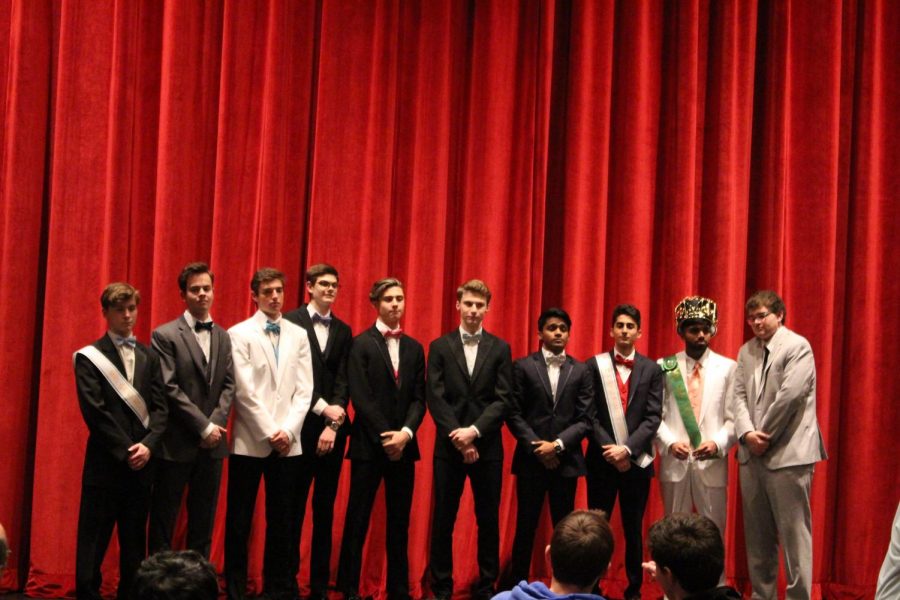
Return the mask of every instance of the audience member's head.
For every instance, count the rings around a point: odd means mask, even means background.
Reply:
[[[165,551],[153,555],[143,561],[135,577],[133,597],[137,600],[217,600],[219,590],[215,569],[200,553],[191,550],[177,552]]]
[[[10,553],[9,544],[5,530],[2,524],[0,524],[0,575],[7,566],[8,558]]]
[[[577,510],[564,517],[556,526],[546,551],[549,556],[553,581],[550,588],[557,583],[589,593],[608,568],[614,547],[613,535],[605,514],[601,511],[593,510]]]
[[[716,525],[709,518],[696,514],[671,514],[651,525],[648,534],[648,542],[650,554],[656,566],[656,578],[668,598],[675,599],[708,591],[716,588],[724,567],[724,548],[721,535]]]

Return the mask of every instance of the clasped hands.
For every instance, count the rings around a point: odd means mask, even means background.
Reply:
[[[532,451],[535,456],[547,470],[551,470],[556,469],[560,463],[559,458],[556,452],[556,447],[554,442],[543,440],[531,441]]]
[[[706,460],[714,458],[718,455],[718,447],[716,443],[712,441],[704,441],[692,452],[689,443],[685,442],[675,442],[669,446],[669,453],[679,460],[687,460],[692,457],[696,460]]]
[[[466,464],[471,464],[475,462],[479,459],[479,454],[474,442],[478,435],[474,426],[457,428],[449,433],[449,438],[454,446],[463,456],[463,462]]]
[[[602,445],[604,459],[613,466],[620,472],[627,472],[631,467],[630,454],[627,447],[613,444]]]
[[[329,453],[333,450],[337,432],[329,427],[325,427],[318,438],[316,452],[317,456],[323,456]],[[322,416],[341,425],[342,425],[346,417],[346,412],[340,405],[334,404],[329,404],[322,410]]]

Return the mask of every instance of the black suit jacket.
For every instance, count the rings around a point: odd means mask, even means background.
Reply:
[[[318,439],[325,426],[324,416],[315,414],[312,410],[318,400],[323,399],[329,404],[338,404],[346,410],[348,403],[348,362],[352,341],[352,329],[332,313],[332,318],[326,348],[321,349],[306,304],[294,310],[284,314],[284,318],[302,327],[307,333],[311,349],[314,384],[313,398],[301,432],[301,444],[304,454],[314,455]],[[346,435],[350,426],[348,418],[338,431],[338,435]]]
[[[513,364],[513,398],[507,423],[518,442],[512,463],[512,473],[519,474],[527,466],[544,468],[534,456],[532,442],[561,440],[565,448],[560,457],[559,474],[565,477],[576,477],[585,474],[585,464],[580,440],[591,430],[592,422],[589,415],[593,396],[592,379],[585,364],[567,356],[560,369],[555,405],[546,363],[542,351],[519,359]]]
[[[115,484],[123,474],[132,473],[127,464],[128,448],[136,443],[142,443],[150,449],[152,458],[158,451],[160,438],[166,426],[167,410],[159,361],[156,355],[139,342],[135,348],[134,386],[146,402],[150,418],[149,425],[146,429],[90,360],[80,354],[75,357],[75,377],[80,409],[89,431],[83,475],[83,484],[102,486]],[[112,340],[107,334],[93,344],[125,375],[125,368]],[[150,469],[146,467],[137,473],[149,485],[151,480]]]
[[[628,433],[628,437],[625,443],[634,458],[652,451],[652,443],[660,423],[664,382],[662,370],[656,362],[639,353],[635,353],[635,362],[628,382],[629,388],[629,396],[625,418]],[[602,445],[616,444],[603,386],[596,358],[586,361],[591,374],[594,391],[593,413],[594,421],[592,434],[589,438],[588,460],[606,461],[602,457]],[[652,462],[647,468],[652,473],[653,467]],[[613,351],[609,352],[614,360]]]
[[[406,426],[415,433],[425,414],[425,361],[422,344],[404,334],[399,341],[399,377],[395,380],[386,341],[376,327],[372,326],[353,339],[349,360],[348,374],[351,400],[355,413],[347,456],[353,460],[376,460],[386,456],[381,444],[380,433],[387,431],[397,431]],[[416,435],[404,448],[403,460],[417,461],[420,457]]]
[[[226,331],[215,323],[210,333],[210,357],[208,370],[205,358],[194,333],[183,316],[154,329],[151,338],[152,348],[159,357],[169,409],[169,419],[161,440],[159,457],[178,462],[189,462],[195,459],[200,449],[201,435],[210,422],[225,428],[234,396],[234,378],[230,338]],[[223,439],[218,446],[208,451],[212,457],[223,458],[229,454],[227,440]]]
[[[500,431],[511,401],[512,362],[510,349],[507,343],[494,335],[483,331],[472,376],[468,374],[460,331],[456,329],[430,343],[427,382],[427,402],[437,429],[434,453],[436,457],[457,459],[462,462],[462,456],[453,446],[448,436],[454,429],[475,425],[482,436],[474,441],[481,460],[501,461],[503,457],[502,441]]]

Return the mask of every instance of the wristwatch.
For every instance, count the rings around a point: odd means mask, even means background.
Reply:
[[[557,440],[558,441],[554,441],[554,449],[556,454],[558,455],[562,454],[564,450],[559,441]]]
[[[340,423],[336,421],[330,419],[326,419],[325,421],[325,425],[330,429],[336,432],[338,431],[340,427]]]

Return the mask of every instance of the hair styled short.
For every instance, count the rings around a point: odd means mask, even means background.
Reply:
[[[765,308],[773,313],[783,315],[782,323],[786,322],[786,308],[783,300],[777,293],[771,290],[760,290],[753,293],[748,299],[745,304],[745,311],[748,315],[752,310],[761,307]]]
[[[251,280],[250,287],[254,295],[259,295],[259,290],[261,285],[270,281],[279,280],[284,284],[285,280],[284,274],[280,271],[274,268],[266,267],[267,268],[262,268],[255,272]]]
[[[339,280],[338,270],[332,265],[325,263],[319,263],[309,267],[305,274],[305,279],[308,284],[313,285],[316,283],[319,278],[325,275],[331,275]]]
[[[185,265],[178,277],[178,284],[181,292],[186,292],[189,279],[196,275],[207,274],[210,276],[210,280],[214,282],[214,275],[207,264],[203,262],[192,262]]]
[[[676,513],[667,516],[651,525],[648,532],[648,544],[651,557],[656,563],[657,569],[668,568],[683,589],[692,594],[702,592],[716,587],[724,567],[724,548],[721,535],[716,525],[708,518],[698,514]]]
[[[557,318],[563,321],[569,329],[571,326],[571,318],[565,310],[557,307],[553,307],[543,311],[539,316],[537,323],[539,332],[543,331],[545,324],[552,318]]]
[[[214,567],[199,552],[192,550],[179,551],[181,552],[165,551],[153,555],[143,561],[136,574],[131,597],[137,600],[217,600],[219,592],[218,582]]]
[[[593,585],[607,570],[614,548],[613,534],[604,512],[597,510],[576,510],[565,517],[555,526],[550,542],[550,559],[553,577],[559,582],[584,588]]]
[[[470,279],[457,288],[457,300],[461,300],[463,295],[467,292],[484,297],[487,304],[490,304],[491,298],[492,296],[489,288],[482,280],[476,279]]]
[[[392,277],[377,280],[372,286],[369,293],[369,299],[371,303],[376,304],[380,301],[381,297],[385,292],[387,290],[392,287],[397,287],[404,288],[403,284],[399,279]]]
[[[641,313],[633,304],[619,304],[612,310],[611,325],[615,324],[617,318],[622,315],[625,315],[631,318],[636,324],[639,330],[641,326]]]
[[[130,284],[123,282],[115,282],[107,285],[102,292],[100,297],[101,307],[105,310],[124,302],[127,302],[133,299],[136,305],[140,303],[140,293]]]

